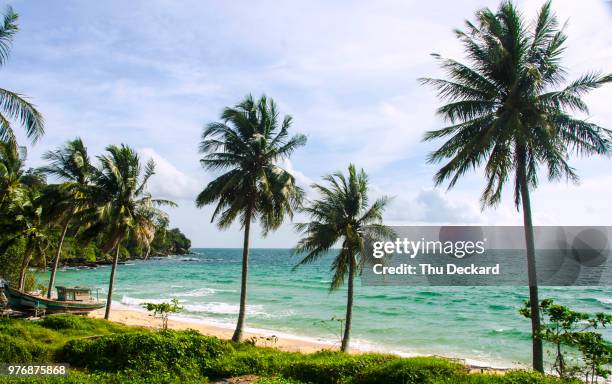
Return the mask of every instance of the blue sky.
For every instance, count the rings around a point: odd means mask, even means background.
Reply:
[[[193,241],[194,246],[239,247],[242,242],[238,226],[220,233],[210,221],[211,209],[195,209],[193,198],[213,176],[200,168],[197,148],[203,124],[216,120],[223,106],[236,104],[244,95],[265,93],[278,101],[280,112],[294,116],[293,131],[307,134],[309,142],[285,164],[305,187],[327,173],[345,168],[352,161],[371,175],[372,194],[396,196],[385,217],[391,223],[413,223],[520,224],[521,217],[512,206],[510,195],[498,208],[481,211],[478,202],[483,176],[476,172],[450,191],[433,188],[432,177],[436,167],[425,163],[425,156],[435,145],[420,143],[423,132],[443,125],[433,112],[440,103],[429,89],[419,86],[416,78],[441,74],[429,54],[435,52],[460,60],[463,50],[451,31],[482,6],[497,6],[497,1],[426,2],[418,1],[296,1],[292,2],[268,1],[104,1],[10,1],[20,16],[20,29],[8,64],[0,71],[0,86],[25,94],[37,105],[46,118],[47,135],[29,151],[29,166],[39,166],[41,153],[77,136],[82,136],[92,154],[100,154],[108,143],[126,143],[138,149],[142,156],[155,158],[159,172],[151,182],[152,193],[178,201],[180,207],[170,212],[172,224],[181,228]],[[535,224],[612,225],[612,175],[611,158],[573,159],[572,163],[583,177],[580,185],[544,182],[533,197]],[[581,1],[557,0],[552,3],[562,21],[569,19],[566,64],[569,80],[588,70],[612,71],[612,6],[604,0]],[[612,129],[612,85],[586,97],[592,112],[588,119]],[[257,247],[291,247],[297,238],[289,224],[263,239],[256,232],[252,243]],[[518,1],[526,16],[531,17],[542,1]]]

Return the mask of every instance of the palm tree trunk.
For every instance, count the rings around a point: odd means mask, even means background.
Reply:
[[[354,293],[354,285],[355,263],[354,257],[351,254],[349,264],[348,288],[347,297],[347,304],[345,320],[345,326],[344,333],[341,345],[341,351],[347,352],[349,348],[350,335],[351,331],[352,319],[353,299]]]
[[[67,220],[64,226],[60,239],[56,255],[50,277],[47,295],[47,298],[51,298],[53,288],[55,280],[56,274],[59,264],[59,260],[60,260],[63,243],[68,229],[70,220]]]
[[[27,268],[28,268],[31,255],[30,251],[25,253],[27,254],[24,254],[24,258],[22,264],[18,285],[20,291],[24,291]]]
[[[519,164],[520,189],[523,212],[525,237],[527,254],[528,272],[529,294],[531,316],[532,334],[532,359],[533,369],[540,372],[544,372],[543,361],[543,351],[542,340],[537,336],[540,326],[539,302],[537,280],[535,253],[534,233],[532,221],[529,188],[526,173],[525,164]]]
[[[240,301],[240,305],[238,319],[235,331],[232,337],[232,341],[237,342],[241,342],[245,320],[246,312],[247,291],[248,269],[250,227],[252,214],[252,210],[250,207],[246,213],[245,221],[243,249],[241,286]]]
[[[110,279],[106,306],[105,315],[104,319],[109,320],[112,299],[113,289],[115,280],[115,276],[118,262],[120,247],[120,240],[116,245],[116,249],[115,256],[113,262]]]

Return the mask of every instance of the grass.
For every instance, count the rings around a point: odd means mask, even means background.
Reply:
[[[530,372],[511,372],[505,375],[469,374],[464,366],[445,359],[429,357],[407,358],[381,354],[362,354],[350,355],[333,351],[325,351],[309,354],[284,352],[271,348],[258,347],[248,344],[238,344],[202,335],[194,331],[152,331],[137,327],[131,327],[102,320],[68,315],[53,315],[37,321],[8,319],[0,320],[0,362],[23,363],[46,363],[55,362],[70,363],[70,376],[44,379],[0,377],[0,383],[182,383],[203,383],[213,380],[244,375],[258,375],[258,384],[374,384],[378,383],[421,384],[559,384],[568,382]]]

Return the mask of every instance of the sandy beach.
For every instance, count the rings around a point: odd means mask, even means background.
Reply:
[[[254,337],[258,338],[257,343],[258,346],[273,346],[284,351],[309,353],[324,349],[338,349],[334,345],[330,343],[310,341],[279,333],[246,331],[243,338],[247,340]],[[233,332],[233,328],[228,328],[207,323],[186,319],[171,318],[168,322],[168,328],[178,330],[182,330],[193,329],[205,335],[217,337],[223,339],[231,339]],[[155,329],[161,328],[161,319],[155,318],[147,313],[135,310],[122,308],[120,309],[112,309],[110,317],[111,321],[133,326],[140,326]],[[104,308],[90,313],[89,317],[100,318],[104,318]],[[277,339],[276,342],[264,340],[276,335]]]
[[[297,336],[269,331],[255,332],[247,329],[243,338],[247,340],[254,337],[258,339],[256,343],[259,346],[267,346],[290,352],[310,353],[326,349],[338,350],[339,346],[329,342],[320,342],[303,339]],[[194,319],[172,318],[168,322],[168,328],[178,330],[195,330],[205,335],[212,336],[227,340],[231,339],[233,332],[233,327],[225,327],[198,321]],[[152,316],[145,312],[132,309],[121,308],[111,310],[110,320],[127,325],[144,327],[152,329],[161,329],[161,319]],[[464,359],[450,358],[461,362],[467,366],[471,372],[502,373],[512,368],[499,366],[485,362]],[[90,313],[89,316],[95,318],[104,318],[104,309],[100,309]],[[350,353],[375,352],[353,348]],[[273,336],[277,338],[274,342],[265,339]],[[409,355],[401,354],[407,357]]]

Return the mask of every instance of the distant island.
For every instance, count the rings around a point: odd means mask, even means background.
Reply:
[[[152,256],[154,257],[174,255],[185,255],[191,253],[191,240],[184,235],[179,228],[173,228],[169,229],[161,226],[156,229],[155,236],[148,250],[146,247],[140,246],[136,240],[130,238],[126,243],[125,248],[121,253],[120,260],[139,259],[147,259]],[[66,237],[62,253],[62,264],[70,266],[110,264],[113,259],[103,252],[103,244],[99,241],[93,241],[85,245],[81,244],[78,240],[73,237]]]

